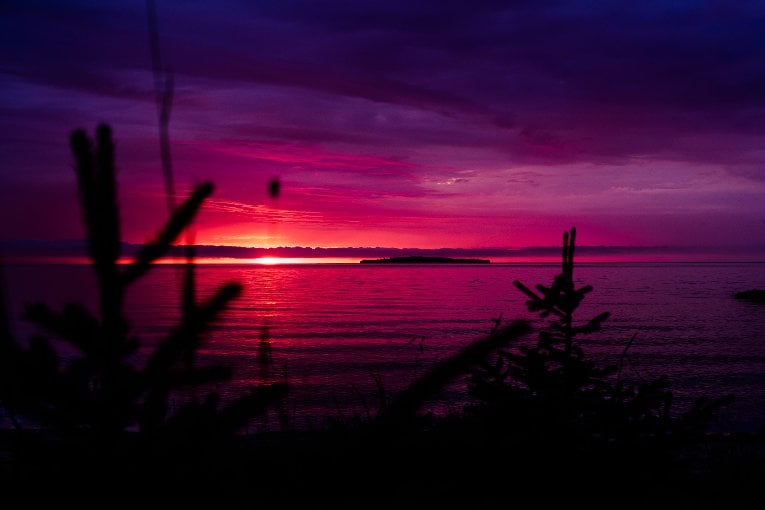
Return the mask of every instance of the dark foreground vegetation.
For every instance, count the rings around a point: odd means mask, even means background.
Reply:
[[[74,303],[59,311],[42,304],[31,304],[25,316],[50,334],[22,341],[13,337],[4,305],[0,309],[0,405],[10,427],[0,433],[0,481],[6,501],[33,508],[40,502],[101,508],[170,505],[174,507],[267,508],[381,508],[610,507],[746,508],[763,504],[760,482],[765,481],[765,454],[762,434],[731,435],[714,427],[716,414],[732,397],[700,399],[688,410],[675,411],[666,379],[629,381],[622,377],[621,366],[598,366],[587,357],[581,338],[603,327],[608,312],[582,322],[574,314],[591,287],[577,288],[574,283],[575,229],[564,234],[561,272],[549,286],[514,284],[528,297],[527,307],[550,321],[535,334],[526,322],[497,323],[491,333],[450,357],[394,397],[381,400],[376,415],[361,423],[334,423],[318,430],[241,434],[251,419],[282,403],[289,390],[286,384],[260,385],[234,401],[224,403],[209,387],[230,377],[227,367],[212,367],[195,358],[207,332],[240,289],[236,283],[224,285],[209,301],[197,303],[192,252],[184,269],[179,324],[152,350],[143,349],[124,316],[123,299],[131,284],[146,274],[191,222],[213,186],[199,186],[129,266],[118,266],[120,241],[113,148],[109,127],[101,126],[94,144],[82,131],[74,134],[72,140],[90,256],[97,276],[100,308],[97,315]],[[428,400],[450,383],[467,383],[472,402],[456,415],[435,418],[422,411]]]

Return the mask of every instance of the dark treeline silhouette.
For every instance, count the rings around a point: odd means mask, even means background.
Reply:
[[[223,284],[207,302],[196,302],[193,252],[184,267],[179,323],[153,349],[142,349],[124,314],[123,301],[132,284],[146,275],[192,221],[213,188],[211,184],[198,185],[187,200],[177,206],[154,240],[141,247],[131,265],[118,266],[121,246],[113,144],[108,126],[98,127],[95,145],[82,130],[73,134],[72,143],[88,252],[98,282],[98,314],[72,303],[57,311],[42,303],[29,305],[25,317],[49,333],[21,341],[13,336],[5,305],[0,302],[0,406],[12,427],[0,434],[0,476],[9,498],[22,497],[30,506],[50,496],[83,507],[165,502],[194,507],[213,500],[218,506],[344,508],[546,506],[550,505],[643,506],[656,501],[686,507],[740,507],[761,500],[758,484],[765,475],[762,438],[758,435],[731,436],[712,429],[718,412],[731,398],[699,399],[689,410],[675,412],[667,380],[628,381],[620,369],[631,342],[627,340],[621,362],[613,366],[599,366],[588,358],[581,339],[604,326],[608,312],[580,323],[574,313],[592,288],[574,285],[575,229],[564,234],[561,272],[549,286],[514,283],[527,298],[528,309],[550,320],[532,341],[528,322],[496,320],[492,332],[443,360],[399,393],[389,397],[379,382],[379,408],[358,422],[333,421],[313,430],[241,433],[253,418],[280,404],[287,395],[286,384],[260,385],[226,403],[210,388],[230,378],[230,368],[205,364],[196,354],[225,308],[241,292],[238,283]],[[427,406],[451,384],[467,384],[472,401],[461,411],[443,417],[430,414]],[[260,337],[263,358],[272,362],[267,329]]]
[[[363,264],[487,264],[491,261],[487,259],[463,258],[437,257],[414,256],[410,256],[408,257],[395,257],[380,259],[364,259],[359,262]]]
[[[425,257],[480,258],[513,258],[521,260],[532,259],[536,257],[554,257],[558,255],[559,247],[551,246],[512,248],[438,248],[432,249],[376,247],[313,247],[289,246],[268,248],[212,245],[195,245],[196,256],[208,258],[236,258],[247,259],[263,257],[304,258],[356,258]],[[85,242],[77,240],[17,240],[3,242],[3,248],[6,254],[22,260],[26,257],[81,257],[85,250]],[[678,259],[684,256],[691,260],[701,251],[711,248],[671,247],[665,246],[643,247],[617,246],[584,246],[577,249],[580,254],[590,256],[615,256],[638,257],[642,255],[670,254],[676,255]],[[738,255],[748,253],[764,253],[765,248],[760,246],[753,246],[746,248],[712,248],[720,255],[729,255],[734,261]],[[126,256],[133,256],[142,249],[142,245],[123,242],[121,252]],[[184,258],[184,249],[180,246],[169,247],[168,255],[180,258]]]

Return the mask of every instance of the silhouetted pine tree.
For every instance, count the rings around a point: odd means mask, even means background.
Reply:
[[[688,441],[704,433],[720,407],[728,403],[732,397],[711,400],[700,398],[688,412],[676,417],[671,414],[672,397],[665,376],[650,382],[629,383],[622,380],[618,366],[599,366],[588,358],[579,340],[580,336],[600,330],[609,313],[605,312],[581,324],[576,322],[575,313],[584,298],[593,288],[588,285],[577,289],[573,278],[576,229],[563,234],[562,267],[550,286],[536,285],[536,292],[517,280],[513,284],[529,298],[526,304],[529,310],[551,320],[533,345],[500,351],[493,363],[485,362],[480,369],[472,372],[469,379],[470,392],[480,404],[469,410],[485,417],[489,427],[522,437],[533,437],[545,442],[558,441],[562,444],[583,444],[624,445],[656,440]]]
[[[173,412],[170,402],[177,391],[227,380],[231,375],[230,368],[221,366],[197,366],[194,355],[202,344],[206,334],[232,300],[240,294],[242,288],[236,282],[223,285],[205,302],[197,303],[195,295],[193,253],[186,264],[181,320],[145,359],[138,356],[140,342],[131,332],[124,311],[125,296],[131,285],[150,271],[155,261],[167,253],[182,231],[190,225],[204,201],[214,191],[211,183],[202,184],[177,208],[155,238],[143,246],[132,263],[124,267],[119,264],[121,240],[113,145],[110,127],[101,124],[97,130],[95,147],[84,131],[74,131],[71,141],[78,181],[80,204],[88,242],[88,249],[98,286],[99,310],[96,315],[79,304],[69,304],[59,311],[39,302],[28,307],[25,317],[47,331],[49,336],[36,335],[27,342],[16,341],[10,334],[4,308],[0,340],[0,404],[18,429],[40,429],[58,438],[86,438],[99,444],[115,444],[126,436],[126,431],[136,431],[143,444],[197,446],[231,437],[254,417],[282,398],[286,392],[286,384],[253,387],[249,393],[222,407],[217,393],[209,393],[203,398],[192,397]],[[62,342],[74,348],[76,355],[64,357],[61,353]]]

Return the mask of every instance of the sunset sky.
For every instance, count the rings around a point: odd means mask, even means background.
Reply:
[[[217,189],[196,222],[195,243],[254,246],[477,248],[557,245],[564,230],[575,224],[583,245],[763,247],[765,227],[765,2],[732,2],[359,1],[156,1],[162,56],[176,83],[170,132],[176,180],[183,195],[193,183],[212,179]],[[0,240],[60,240],[83,238],[68,138],[75,127],[93,132],[99,122],[111,123],[115,135],[125,241],[139,243],[153,236],[165,215],[145,1],[10,0],[0,5],[0,173]],[[270,199],[266,188],[271,178],[282,180],[282,196]]]

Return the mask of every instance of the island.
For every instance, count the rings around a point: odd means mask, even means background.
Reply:
[[[765,290],[761,289],[753,289],[749,290],[736,293],[735,296],[738,299],[747,300],[757,302],[765,303]]]
[[[404,257],[395,257],[379,259],[369,259],[361,260],[360,263],[365,264],[451,264],[487,264],[491,261],[487,259],[457,258],[444,257],[422,256],[408,256]]]

